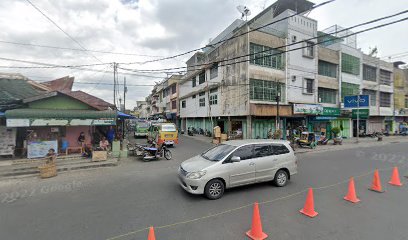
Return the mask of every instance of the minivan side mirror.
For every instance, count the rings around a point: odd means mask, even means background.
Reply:
[[[241,160],[241,158],[237,156],[232,156],[231,160],[229,161],[233,163],[236,162],[240,162]]]

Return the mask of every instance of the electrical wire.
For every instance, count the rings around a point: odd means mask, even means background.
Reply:
[[[48,16],[39,8],[31,1],[30,0],[26,0],[30,5],[40,13],[55,26],[62,32],[70,39],[74,42],[82,49],[87,52],[87,53],[98,61],[102,63],[103,63],[101,60],[94,55],[88,51],[87,50],[81,43],[74,38],[64,30],[53,20]]]
[[[36,47],[54,49],[63,50],[67,50],[85,52],[91,52],[107,54],[118,55],[134,56],[145,57],[154,57],[159,58],[157,57],[162,57],[164,56],[148,55],[131,53],[117,52],[106,51],[100,50],[96,50],[73,48],[55,46],[36,44],[28,43],[14,42],[10,41],[0,40],[0,43],[16,45],[23,46]]]
[[[337,0],[329,0],[322,3],[315,5],[309,9],[305,11],[296,13],[288,16],[281,19],[276,20],[261,26],[250,30],[240,34],[232,36],[226,39],[224,39],[206,46],[187,51],[187,52],[182,53],[175,55],[163,58],[156,59],[148,61],[143,62],[143,64],[154,62],[156,62],[170,59],[186,55],[194,52],[199,51],[208,47],[214,46],[231,40],[236,38],[247,34],[251,32],[257,31],[263,28],[267,27],[276,23],[281,22],[292,17],[297,16],[328,4]],[[136,64],[140,64],[140,62],[132,62],[128,63],[119,63],[122,64],[129,64],[127,65]]]
[[[216,61],[208,62],[203,64],[199,64],[172,68],[158,69],[147,69],[143,70],[124,68],[120,69],[129,71],[138,72],[163,72],[163,71],[167,72],[173,70],[178,70],[190,68],[205,67],[220,63],[221,62],[226,62],[238,59],[245,57],[249,57],[257,54],[270,52],[272,50],[280,50],[280,49],[299,44],[309,42],[313,40],[317,40],[327,36],[332,36],[332,34],[337,34],[343,32],[348,31],[352,29],[384,20],[408,13],[408,9],[400,12],[383,17],[361,23],[355,25],[350,27],[346,28],[330,33],[307,39],[293,43],[284,45],[266,50],[248,54],[242,55],[235,57],[227,59]],[[351,36],[361,33],[366,31],[357,31],[359,32],[349,34],[340,38],[345,38]],[[292,50],[286,50],[273,55],[266,55],[268,56],[272,56],[281,54]],[[319,42],[315,45],[327,42],[334,41],[331,39]],[[187,70],[187,72],[192,71],[196,71],[203,70],[202,69]],[[378,25],[377,29],[378,28],[390,25],[388,24],[385,25]],[[295,50],[306,48],[306,46],[302,46],[302,48],[295,48]],[[372,27],[368,29],[373,30]],[[400,21],[396,21],[396,23]],[[120,63],[123,65],[124,63]]]

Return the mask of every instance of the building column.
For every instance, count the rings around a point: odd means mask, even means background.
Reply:
[[[252,138],[252,117],[253,116],[249,115],[247,117],[247,138],[250,139]]]

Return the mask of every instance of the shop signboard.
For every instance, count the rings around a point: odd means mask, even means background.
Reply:
[[[369,95],[355,95],[353,96],[345,96],[344,99],[344,108],[364,108],[369,107]]]
[[[352,109],[352,117],[353,119],[357,119],[357,110],[359,114],[359,118],[362,119],[368,119],[369,115],[369,109]]]
[[[68,120],[60,119],[36,119],[32,121],[31,126],[67,126],[68,124]]]
[[[115,120],[111,119],[101,119],[97,120],[93,120],[93,121],[92,125],[95,126],[107,126],[116,125],[116,124]]]
[[[335,116],[316,116],[312,118],[312,122],[313,120],[316,121],[324,121],[335,120],[338,118]]]
[[[54,141],[37,141],[29,142],[27,148],[27,158],[31,159],[32,158],[41,158],[46,156],[48,152],[48,150],[52,148],[53,150],[54,148],[55,152],[58,152],[58,141],[56,140],[52,140]]]
[[[294,114],[301,114],[318,115],[322,115],[323,113],[323,106],[319,104],[294,104],[293,106],[293,110]]]
[[[6,122],[6,126],[9,127],[26,127],[30,126],[30,119],[7,119]]]
[[[91,126],[93,121],[92,119],[71,119],[69,125],[72,126]]]
[[[328,107],[323,107],[323,114],[321,115],[326,116],[340,116],[340,108]]]

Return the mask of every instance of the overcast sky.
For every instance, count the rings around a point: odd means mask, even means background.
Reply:
[[[176,54],[203,46],[236,19],[241,16],[235,7],[239,5],[246,5],[252,12],[251,18],[276,0],[109,0],[29,0],[53,20],[86,49],[139,55],[126,55],[54,49],[8,44],[1,41],[46,45],[79,49],[79,46],[42,15],[25,0],[0,0],[0,57],[5,58],[66,65],[74,65],[117,62],[138,62]],[[335,24],[346,27],[407,9],[407,0],[338,0],[311,12],[309,16],[317,20],[320,31]],[[18,72],[34,80],[42,81],[50,80],[68,75],[75,77],[76,81],[73,89],[86,91],[113,103],[112,86],[102,84],[112,83],[113,74],[72,69],[10,69],[3,66],[37,66],[30,64],[0,60],[0,72]],[[408,52],[408,22],[403,22],[386,28],[358,35],[358,46],[367,53],[370,47],[378,46],[379,51],[378,56],[382,57],[394,54]],[[170,60],[142,65],[131,65],[127,67],[147,69],[184,66],[189,55]],[[129,86],[126,105],[133,108],[136,100],[143,100],[149,93],[152,87]],[[153,75],[149,77],[137,76],[126,76],[127,84],[151,84],[162,79],[165,75],[159,74]],[[89,67],[98,70],[113,71],[110,65]],[[393,59],[391,61],[402,60],[408,61],[408,54]],[[98,85],[81,84],[81,82],[94,82],[103,83]],[[123,81],[124,74],[119,74],[119,80]],[[316,4],[324,1],[316,0]]]

